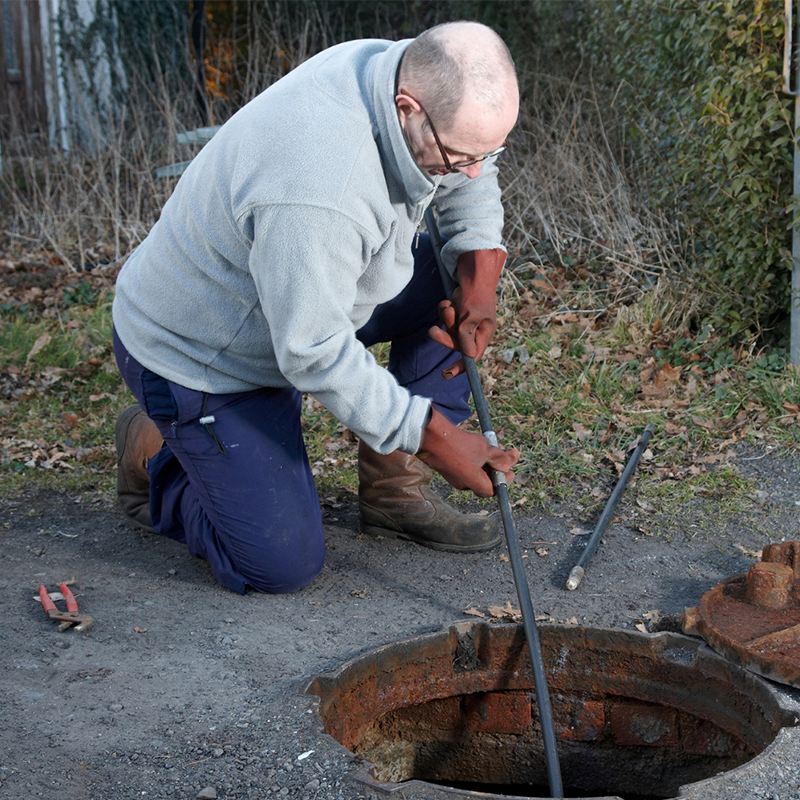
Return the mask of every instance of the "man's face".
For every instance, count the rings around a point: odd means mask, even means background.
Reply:
[[[517,118],[518,102],[515,97],[501,113],[491,113],[469,100],[465,100],[451,125],[445,130],[432,127],[436,124],[413,97],[401,90],[396,99],[399,118],[409,147],[420,169],[430,176],[447,174],[445,159],[460,172],[471,178],[479,177],[483,161],[459,167],[459,162],[468,162],[480,159],[502,147]]]

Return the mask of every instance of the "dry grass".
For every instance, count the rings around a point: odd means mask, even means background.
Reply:
[[[537,75],[530,83],[536,88],[524,104],[504,172],[504,198],[507,220],[505,232],[516,260],[546,267],[553,263],[572,267],[588,262],[601,270],[603,280],[613,279],[619,293],[612,297],[613,303],[629,303],[655,286],[659,276],[673,272],[680,261],[673,244],[677,239],[677,230],[640,200],[628,176],[629,165],[624,162],[624,151],[615,142],[590,87],[549,75]]]
[[[526,98],[503,168],[506,233],[515,263],[543,266],[590,261],[619,287],[614,303],[628,303],[655,285],[659,275],[674,269],[679,260],[672,245],[677,235],[669,223],[639,201],[628,177],[628,168],[589,87],[553,76],[537,75],[523,81],[533,89]],[[156,78],[146,83],[131,79],[128,107],[116,110],[87,103],[81,114],[83,153],[42,153],[19,137],[12,163],[14,184],[5,183],[2,200],[10,231],[36,247],[47,248],[58,254],[67,268],[75,270],[95,256],[99,243],[119,264],[147,234],[176,181],[155,178],[155,168],[191,158],[197,149],[176,143],[175,133],[197,127],[196,112],[188,97],[172,98],[156,52],[151,59]],[[207,49],[215,55],[207,63],[207,81],[210,92],[211,124],[220,124],[240,106],[316,51],[335,42],[334,20],[293,18],[281,4],[268,5],[261,14],[250,14],[240,39],[218,41]]]
[[[321,17],[317,8],[308,9],[315,14],[310,18],[285,0],[263,4],[247,4],[243,6],[244,20],[231,18],[229,28],[220,30],[212,26],[206,50],[206,85],[210,107],[210,124],[221,124],[236,110],[311,56],[337,42],[330,29],[330,21]]]

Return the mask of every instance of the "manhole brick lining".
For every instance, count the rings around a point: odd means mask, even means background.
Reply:
[[[546,664],[561,766],[568,794],[621,794],[672,798],[681,786],[727,771],[753,758],[773,740],[784,720],[779,704],[763,682],[712,653],[696,640],[670,633],[651,636],[632,632],[564,626],[541,626],[540,635]],[[516,794],[531,794],[530,785],[547,785],[534,685],[522,627],[465,623],[443,632],[381,648],[310,684],[307,691],[320,697],[318,710],[326,732],[352,752],[371,762],[371,780],[378,786],[419,779],[457,787],[507,787]]]

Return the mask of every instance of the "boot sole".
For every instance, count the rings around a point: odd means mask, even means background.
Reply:
[[[140,522],[135,518],[130,515],[118,500],[117,506],[125,517],[126,521],[136,528],[144,532],[155,534],[157,534],[157,532],[153,526],[145,523]]]
[[[126,407],[119,415],[115,428],[115,448],[117,456],[117,476],[116,483],[117,505],[128,521],[140,530],[155,534],[157,530],[150,524],[141,522],[126,509],[122,500],[123,496],[131,494],[135,496],[139,494],[120,473],[119,467],[124,455],[130,425],[137,416],[144,413],[139,404]]]
[[[134,419],[140,414],[144,413],[138,405],[126,407],[119,416],[116,424],[115,435],[115,447],[117,458],[117,470],[116,488],[118,497],[129,494],[138,494],[135,484],[131,484],[126,476],[124,476],[120,470],[121,463],[124,457],[128,436],[129,429]]]
[[[138,404],[126,407],[120,414],[115,425],[115,448],[117,456],[117,464],[119,465],[124,455],[125,446],[127,439],[128,430],[132,422],[140,413],[144,413]]]
[[[376,537],[403,539],[435,550],[448,552],[467,553],[481,552],[492,549],[501,543],[503,537],[498,537],[494,540],[483,544],[463,545],[450,544],[439,542],[411,533],[398,531],[378,526],[360,522],[359,526],[362,533]]]

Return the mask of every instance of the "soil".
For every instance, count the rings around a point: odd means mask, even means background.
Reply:
[[[302,692],[311,677],[330,671],[372,649],[472,619],[464,610],[474,609],[491,618],[491,607],[519,604],[504,546],[484,554],[452,555],[393,540],[359,535],[356,502],[347,499],[323,507],[329,556],[322,574],[306,589],[290,596],[236,595],[217,584],[205,563],[189,556],[181,544],[133,528],[114,507],[111,497],[86,491],[25,493],[0,500],[1,590],[6,612],[0,636],[0,702],[7,712],[0,733],[0,797],[16,800],[43,798],[62,800],[194,798],[368,798],[381,791],[353,779],[362,765],[317,730],[310,697]],[[578,590],[566,592],[565,581],[595,520],[568,506],[533,512],[517,509],[515,517],[536,615],[559,622],[622,628],[678,629],[680,613],[719,580],[746,571],[766,542],[796,539],[800,486],[799,455],[741,448],[735,464],[759,489],[749,508],[727,517],[723,499],[696,495],[681,508],[649,513],[635,502],[635,485],[629,488]],[[692,797],[800,799],[800,728],[786,728],[768,754],[740,768],[731,779],[686,795]],[[92,630],[59,632],[35,599],[40,583],[55,591],[61,581],[70,581],[81,611],[94,617]],[[770,684],[786,707],[800,707],[800,691]],[[398,790],[392,797],[419,798],[439,795],[417,785]]]

